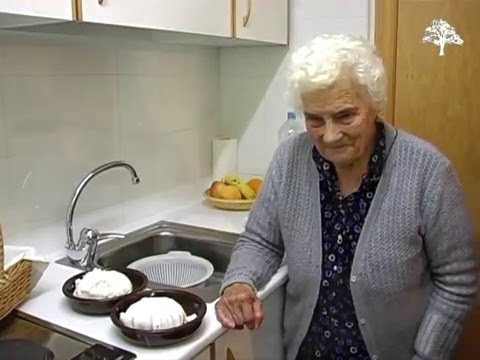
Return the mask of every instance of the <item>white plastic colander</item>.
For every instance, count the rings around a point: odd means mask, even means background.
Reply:
[[[169,253],[151,256],[143,258],[129,264],[128,267],[139,271],[145,274],[149,281],[169,286],[173,286],[183,288],[187,288],[200,285],[208,280],[212,275],[214,271],[213,265],[206,259],[193,255],[189,252],[185,251],[170,251]]]

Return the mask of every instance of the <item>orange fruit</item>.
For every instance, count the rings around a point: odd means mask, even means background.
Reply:
[[[226,185],[222,182],[218,181],[214,181],[211,185],[209,191],[209,195],[216,198],[221,198],[221,191]]]
[[[253,189],[256,195],[257,195],[260,193],[263,182],[262,179],[258,178],[253,178],[249,180],[247,184]]]
[[[238,200],[242,199],[242,196],[240,191],[236,186],[232,185],[226,185],[220,189],[220,194],[223,199],[234,200]]]

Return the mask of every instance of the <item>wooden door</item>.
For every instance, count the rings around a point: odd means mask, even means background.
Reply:
[[[480,92],[480,1],[476,0],[429,1],[419,0],[400,0],[398,16],[396,74],[395,93],[395,124],[432,142],[442,150],[453,162],[468,196],[468,202],[476,222],[476,234],[480,238],[480,172],[480,101],[478,97]],[[444,51],[444,56],[440,56],[440,47],[430,43],[421,43],[426,28],[432,24],[432,20],[440,18],[448,22],[464,41],[463,45],[446,45]]]
[[[253,40],[277,44],[288,44],[288,15],[289,11],[288,6],[288,0],[235,0],[235,11],[234,15],[235,21],[235,37],[241,39]]]
[[[88,22],[114,25],[157,30],[162,30],[218,36],[231,37],[232,29],[232,9],[230,1],[206,0],[120,0],[81,0],[81,20]]]
[[[376,42],[385,60],[390,83],[388,116],[396,126],[419,136],[433,143],[452,160],[467,196],[468,205],[472,212],[476,229],[476,246],[480,253],[480,192],[477,188],[480,184],[480,101],[478,97],[480,87],[480,0],[393,0],[386,2],[379,0],[376,3]],[[470,360],[480,358],[480,302],[468,320],[458,351],[458,360]],[[445,46],[442,57],[440,47],[432,43],[422,41],[426,31],[435,19],[442,19],[454,28],[455,32],[463,41],[463,45],[453,44]]]

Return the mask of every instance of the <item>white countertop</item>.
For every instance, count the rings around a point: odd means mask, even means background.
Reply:
[[[207,304],[207,313],[201,326],[193,336],[185,341],[169,347],[153,348],[140,347],[128,341],[111,322],[109,316],[91,316],[80,314],[72,310],[62,294],[61,287],[68,278],[76,274],[79,270],[57,264],[52,262],[27,300],[17,309],[21,312],[55,325],[86,336],[94,340],[116,346],[135,353],[138,359],[166,360],[189,359],[195,356],[226,331],[216,320],[213,303]],[[170,193],[138,200],[128,210],[137,215],[119,226],[107,228],[98,226],[101,231],[128,232],[161,220],[165,220],[236,233],[243,231],[248,212],[232,212],[215,209],[204,203],[198,192],[198,188],[193,187],[190,192],[184,188]],[[16,244],[35,247],[39,254],[44,256],[51,262],[65,256],[63,246],[65,237],[63,224],[58,224],[17,238]],[[259,298],[264,299],[285,282],[287,277],[286,267],[282,267],[265,287],[259,291]],[[92,219],[108,219],[108,213],[113,209],[106,209],[79,220],[83,223],[92,220],[91,226],[97,226]],[[184,196],[177,196],[180,192]],[[108,222],[103,221],[102,226]]]

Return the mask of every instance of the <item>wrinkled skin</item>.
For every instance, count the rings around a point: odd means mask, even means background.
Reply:
[[[235,328],[240,329],[246,326],[251,330],[258,329],[261,325],[263,321],[263,310],[261,301],[257,297],[254,290],[249,285],[240,283],[238,284],[234,284],[226,288],[221,298],[215,305],[217,318],[220,323],[226,328],[235,329]]]
[[[367,172],[369,160],[375,146],[376,135],[377,131],[376,124],[377,115],[365,88],[358,84],[349,70],[343,70],[335,83],[324,89],[315,90],[302,94],[302,103],[307,131],[320,154],[326,159],[333,163],[338,177],[338,185],[343,195],[347,195],[357,190],[361,182],[362,176]]]

